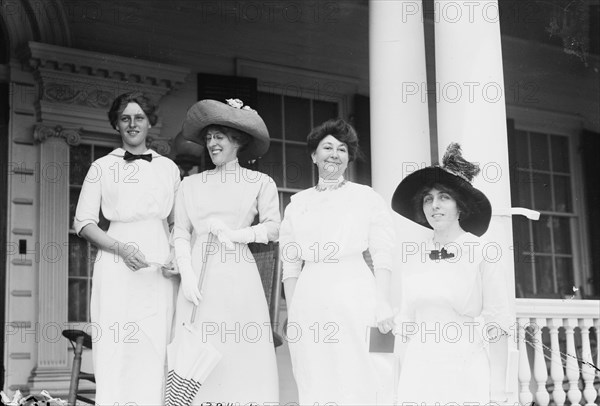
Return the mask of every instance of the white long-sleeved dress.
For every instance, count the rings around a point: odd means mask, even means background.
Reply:
[[[232,250],[219,243],[211,246],[207,259],[202,299],[198,307],[194,329],[200,332],[199,339],[210,343],[222,354],[222,358],[195,396],[193,406],[209,403],[274,404],[278,402],[278,375],[268,309],[264,291],[254,258],[247,245],[236,243]],[[259,223],[252,227],[257,242],[265,243],[278,239],[280,217],[277,188],[273,180],[265,174],[240,167],[236,160],[216,169],[187,177],[183,180],[176,199],[174,233],[177,261],[184,266],[183,261],[191,261],[192,270],[198,275],[202,267],[203,252],[207,248],[208,234],[207,221],[212,218],[219,219],[233,230],[250,227],[258,213]],[[176,310],[176,329],[182,329],[183,323],[189,323],[193,304],[186,299],[180,289]]]
[[[280,233],[280,246],[283,263],[283,279],[298,277],[294,295],[288,306],[287,338],[291,353],[294,376],[298,387],[300,405],[334,403],[340,405],[376,405],[383,395],[380,377],[376,360],[368,351],[366,336],[369,326],[375,326],[376,290],[375,279],[362,254],[368,248],[375,268],[390,269],[394,233],[389,212],[382,198],[369,187],[349,182],[338,189],[319,192],[313,188],[300,192],[293,196],[286,210]]]
[[[164,404],[164,391],[166,347],[170,338],[174,309],[175,281],[163,277],[160,269],[153,267],[131,271],[119,256],[100,249],[94,265],[90,312],[92,324],[94,373],[96,378],[96,401],[97,405],[132,404],[153,406]],[[166,220],[173,207],[174,198],[180,182],[180,173],[173,161],[150,150],[146,152],[152,154],[152,161],[138,160],[127,162],[123,159],[124,149],[118,148],[93,163],[84,181],[75,214],[74,227],[78,234],[87,224],[98,224],[100,208],[110,224],[107,234],[120,242],[134,244],[150,262],[163,263],[169,258],[168,226]]]
[[[397,393],[398,404],[413,402],[417,404],[488,404],[490,400],[490,367],[486,347],[488,342],[502,330],[510,333],[511,323],[506,285],[498,254],[498,246],[469,233],[464,233],[455,241],[444,246],[452,258],[433,260],[428,257],[431,250],[443,248],[434,246],[432,239],[421,243],[418,249],[412,249],[402,265],[401,311],[397,318],[395,332],[404,336],[405,350]],[[493,327],[494,331],[488,334],[486,327]]]

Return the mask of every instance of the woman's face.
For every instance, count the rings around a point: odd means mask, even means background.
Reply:
[[[117,123],[117,129],[122,137],[123,147],[131,152],[143,152],[147,149],[145,143],[148,133],[148,131],[151,127],[148,118],[140,106],[136,103],[133,102],[128,104],[119,117]]]
[[[425,195],[423,199],[423,211],[426,218],[431,227],[435,230],[445,229],[453,225],[458,225],[459,217],[459,212],[457,202],[449,193],[432,188]]]
[[[347,168],[349,160],[348,146],[331,135],[328,135],[321,140],[316,149],[311,155],[314,163],[317,165],[320,177],[324,179],[335,179],[340,177]]]
[[[207,131],[205,140],[208,151],[212,161],[216,166],[219,166],[236,159],[239,147],[239,146],[236,142],[231,140],[229,136],[218,129],[211,128]]]

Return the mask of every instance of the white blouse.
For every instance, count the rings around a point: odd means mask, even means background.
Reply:
[[[174,162],[152,150],[145,151],[153,155],[151,162],[140,159],[128,162],[123,159],[125,149],[119,148],[93,162],[84,180],[76,211],[74,222],[74,228],[78,235],[87,224],[98,224],[100,208],[106,220],[118,222],[132,222],[151,219],[166,219],[173,207],[175,194],[180,184],[180,171]]]
[[[391,269],[391,253],[395,238],[390,213],[382,197],[368,186],[348,182],[340,188],[333,190],[318,191],[314,188],[307,189],[294,195],[286,209],[280,232],[280,247],[283,264],[283,279],[300,276],[303,261],[326,263],[360,255],[368,249],[376,269]]]

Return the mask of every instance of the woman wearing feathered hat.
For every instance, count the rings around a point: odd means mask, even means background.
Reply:
[[[176,257],[182,280],[176,307],[177,329],[190,319],[191,307],[198,304],[196,320],[203,339],[208,341],[222,354],[222,358],[200,389],[193,404],[198,406],[204,402],[251,404],[278,402],[278,377],[268,309],[259,273],[247,244],[251,242],[265,243],[278,239],[280,216],[277,188],[273,180],[267,175],[240,167],[238,156],[243,155],[245,159],[255,159],[265,154],[269,146],[268,130],[258,113],[236,99],[230,99],[225,103],[214,100],[200,100],[189,109],[182,130],[184,138],[197,142],[206,147],[216,168],[184,178],[176,199],[174,237]],[[204,258],[207,262],[202,291],[198,290],[198,279]],[[219,244],[206,244],[210,234],[217,235]],[[257,215],[259,224],[252,225]]]
[[[509,332],[511,322],[503,270],[498,261],[498,246],[479,238],[487,231],[491,217],[491,203],[481,191],[472,186],[471,181],[479,172],[479,167],[465,160],[457,143],[449,146],[440,166],[431,166],[410,174],[399,184],[392,198],[392,209],[410,220],[433,230],[432,238],[424,242],[416,242],[420,249],[407,256],[402,265],[401,309],[394,330],[405,345],[398,388],[398,398],[403,402],[414,402],[420,404],[462,404],[469,402],[488,404],[491,400],[490,368],[501,368],[505,365],[491,365],[485,347],[496,345],[506,346],[506,336]]]

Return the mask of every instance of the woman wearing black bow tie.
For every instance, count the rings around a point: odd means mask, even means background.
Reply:
[[[503,270],[499,265],[499,246],[479,238],[487,231],[491,217],[491,204],[485,195],[470,184],[479,171],[479,167],[465,160],[458,144],[451,144],[443,159],[443,165],[424,168],[409,175],[398,185],[392,200],[392,209],[410,220],[433,230],[433,238],[419,245],[420,249],[407,256],[402,265],[402,279],[401,306],[394,331],[405,345],[397,396],[401,401],[419,404],[488,404],[504,394],[490,388],[490,368],[505,368],[500,363],[490,365],[487,349],[495,346],[508,350],[506,339],[512,322],[509,311],[508,299]]]
[[[146,147],[147,132],[157,121],[156,108],[141,92],[124,93],[115,99],[108,113],[111,126],[118,131],[122,139],[122,147],[95,161],[90,168],[83,184],[74,220],[74,227],[78,234],[99,248],[94,268],[90,310],[92,323],[98,328],[94,338],[93,357],[96,382],[96,405],[126,404],[153,405],[163,404],[163,391],[165,372],[166,346],[170,336],[174,307],[174,283],[165,267],[170,255],[168,220],[174,206],[174,197],[180,182],[179,170],[171,160]],[[111,224],[106,233],[98,227],[100,211]]]

